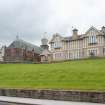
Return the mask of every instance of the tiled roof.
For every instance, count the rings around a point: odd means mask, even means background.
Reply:
[[[28,51],[32,51],[34,48],[34,52],[38,54],[41,54],[43,49],[39,47],[29,43],[20,39],[17,39],[11,43],[8,47],[9,48],[16,48],[27,49]]]
[[[68,37],[65,37],[61,40],[65,41],[69,41],[76,40],[83,39],[83,35],[78,35],[76,39],[75,38],[74,40],[72,36]]]

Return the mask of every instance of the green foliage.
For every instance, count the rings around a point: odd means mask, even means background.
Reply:
[[[48,64],[0,64],[0,88],[16,88],[35,89],[59,89],[84,90],[105,90],[105,59],[88,59],[86,60],[71,61],[58,63]]]

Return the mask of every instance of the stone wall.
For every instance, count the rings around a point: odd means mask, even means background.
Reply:
[[[37,99],[43,99],[56,100],[71,101],[86,102],[102,103],[105,103],[105,92],[96,92],[80,91],[71,91],[67,90],[69,91],[61,90],[30,90],[14,89],[0,89],[0,95],[3,96],[18,97],[30,98]]]

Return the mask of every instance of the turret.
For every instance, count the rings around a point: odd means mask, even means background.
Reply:
[[[47,38],[43,38],[41,39],[42,45],[47,45],[48,43],[48,39]]]
[[[41,41],[41,45],[42,43],[41,48],[46,49],[48,50],[49,48],[48,43],[48,39],[46,38],[42,38]]]

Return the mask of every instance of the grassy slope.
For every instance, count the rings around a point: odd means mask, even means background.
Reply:
[[[105,90],[105,60],[103,59],[98,59],[94,60],[88,60],[74,61],[61,63],[53,64],[35,64],[37,65],[31,64],[33,65],[29,64],[0,64],[0,87],[3,88],[24,88],[31,89],[29,88],[37,89],[35,88],[54,89],[70,89],[75,90],[73,89],[82,90]]]

